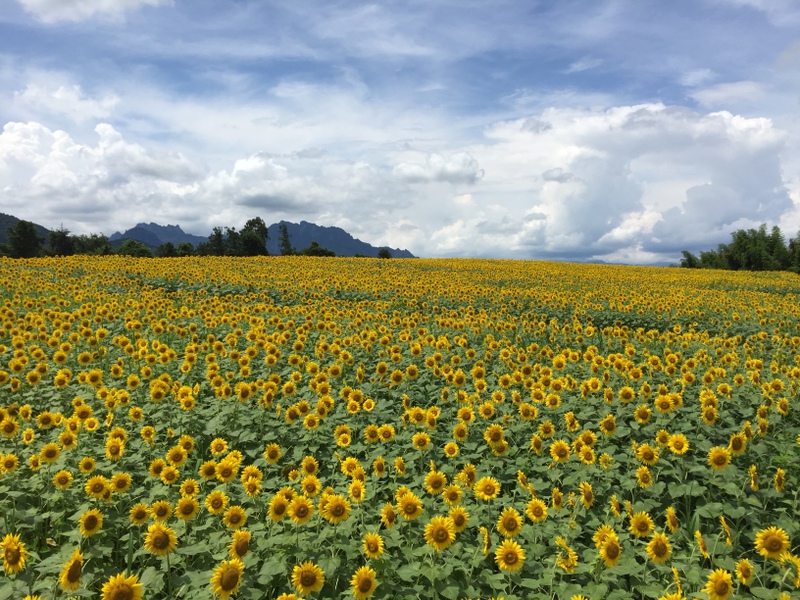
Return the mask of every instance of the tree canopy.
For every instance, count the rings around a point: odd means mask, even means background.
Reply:
[[[758,229],[738,230],[732,233],[732,241],[728,244],[719,244],[716,250],[701,251],[699,257],[687,250],[682,251],[681,268],[707,268],[733,270],[768,271],[786,270],[800,273],[800,231],[797,237],[786,242],[783,234],[777,225],[768,231],[766,224],[762,224]]]

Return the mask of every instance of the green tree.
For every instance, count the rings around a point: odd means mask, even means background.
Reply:
[[[131,239],[127,239],[118,250],[117,254],[126,256],[139,257],[145,257],[152,258],[153,256],[152,252],[140,241]]]
[[[33,223],[29,221],[21,220],[14,226],[8,230],[8,239],[7,244],[10,256],[14,258],[32,258],[40,255],[42,248],[43,238],[39,236]]]
[[[112,253],[112,249],[108,242],[108,238],[101,234],[93,234],[87,235],[83,234],[78,236],[72,236],[73,241],[76,253],[80,254],[101,255],[106,255]]]
[[[69,256],[75,254],[75,244],[74,239],[70,234],[69,230],[65,229],[63,225],[58,229],[49,233],[49,245],[53,254],[57,256]]]
[[[260,256],[269,255],[266,246],[268,236],[268,229],[264,221],[259,217],[248,219],[240,234],[240,244],[241,254],[247,256]]]
[[[167,242],[160,245],[156,250],[156,256],[164,258],[169,257],[178,257],[177,250],[172,242]]]
[[[687,250],[683,250],[682,255],[683,257],[680,262],[680,267],[685,268],[700,268],[700,262],[699,258]]]
[[[279,243],[281,254],[284,256],[297,254],[295,250],[291,244],[287,226],[285,223],[281,223],[279,227],[280,233]]]
[[[386,247],[381,247],[377,253],[377,257],[383,259],[391,259],[392,257],[391,251]]]
[[[195,249],[193,245],[189,242],[183,242],[178,245],[176,252],[178,257],[193,256],[195,253]]]
[[[310,245],[299,252],[300,255],[307,256],[330,257],[336,256],[335,252],[321,246],[316,241],[312,241]]]

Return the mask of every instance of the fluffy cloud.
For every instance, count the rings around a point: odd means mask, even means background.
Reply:
[[[719,107],[743,101],[748,102],[754,102],[759,100],[764,97],[764,91],[762,85],[753,81],[742,81],[738,82],[723,83],[698,90],[691,94],[691,97],[703,106],[710,107]]]
[[[116,95],[109,95],[99,99],[87,98],[79,85],[60,85],[56,86],[36,83],[28,83],[24,89],[14,93],[14,103],[18,110],[32,111],[52,115],[64,115],[78,123],[107,118],[120,100]]]
[[[91,18],[97,14],[116,19],[121,18],[124,13],[137,9],[142,6],[157,6],[161,4],[171,3],[171,0],[18,0],[26,10],[45,23],[54,23],[60,21],[80,21]]]
[[[429,154],[423,162],[402,162],[394,166],[394,173],[399,179],[411,183],[438,182],[461,183],[474,183],[484,175],[484,171],[480,167],[478,161],[467,152],[458,152],[446,157],[437,153]]]

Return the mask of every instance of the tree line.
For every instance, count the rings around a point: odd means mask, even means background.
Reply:
[[[762,224],[758,229],[738,230],[732,234],[732,241],[727,244],[719,244],[716,250],[701,251],[698,256],[686,250],[682,250],[681,268],[703,268],[733,270],[764,271],[788,271],[800,273],[800,234],[786,242],[783,234],[778,226],[773,226],[769,232],[766,224]]]
[[[31,258],[43,256],[66,256],[78,254],[97,255],[113,254],[140,257],[229,256],[267,256],[268,227],[260,216],[247,221],[240,231],[233,227],[214,227],[207,241],[194,245],[187,242],[176,245],[171,242],[162,243],[154,252],[140,241],[128,239],[117,249],[112,247],[107,237],[101,234],[74,235],[63,227],[50,232],[47,240],[38,234],[33,222],[21,220],[8,229],[7,242],[0,245],[0,256],[9,256],[15,258]],[[321,246],[315,241],[299,251],[292,246],[286,224],[281,222],[279,243],[280,255],[323,256],[336,256],[335,252]],[[380,248],[378,258],[391,258],[391,252],[386,248]]]

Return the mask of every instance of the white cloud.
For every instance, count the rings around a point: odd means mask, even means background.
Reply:
[[[703,106],[710,107],[725,107],[733,103],[746,102],[754,102],[759,100],[764,97],[765,93],[763,85],[754,81],[740,81],[738,82],[723,83],[695,91],[690,96]]]
[[[42,113],[52,115],[64,115],[79,123],[107,118],[120,100],[116,95],[111,94],[99,99],[87,98],[79,85],[66,85],[50,86],[37,83],[28,83],[25,89],[14,93],[14,103],[17,109]]]
[[[119,19],[127,12],[138,9],[143,6],[156,6],[172,2],[172,0],[18,0],[26,10],[45,23],[53,23],[61,21],[82,21],[100,15],[115,19]]]
[[[601,59],[588,57],[584,57],[571,63],[565,72],[568,74],[577,73],[593,69],[598,67],[604,63]]]
[[[695,87],[705,83],[714,78],[714,72],[707,68],[701,68],[699,69],[693,69],[686,72],[680,77],[680,84],[687,87]]]
[[[466,152],[458,152],[448,156],[444,156],[437,153],[429,154],[423,162],[402,162],[394,166],[394,173],[401,180],[411,183],[440,182],[459,183],[474,183],[482,177],[484,173],[476,159]]]

